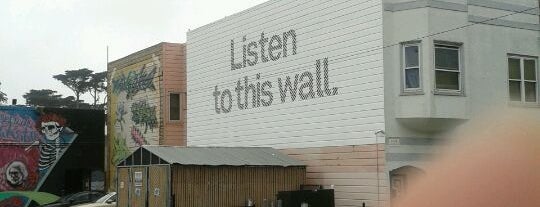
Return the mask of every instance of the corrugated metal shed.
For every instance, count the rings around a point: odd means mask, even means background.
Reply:
[[[149,146],[143,146],[139,149],[142,156],[147,153],[143,151],[147,151],[169,164],[192,165],[219,166],[281,166],[285,167],[292,166],[306,166],[301,162],[283,154],[277,150],[272,148],[254,147],[189,147],[167,146]],[[137,152],[130,156],[136,156]]]

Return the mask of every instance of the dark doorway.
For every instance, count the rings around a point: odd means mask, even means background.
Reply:
[[[69,169],[66,171],[65,178],[65,193],[73,193],[83,191],[90,190],[90,185],[91,171],[88,169]]]
[[[422,170],[418,168],[411,166],[404,166],[390,171],[390,185],[391,199],[393,200],[400,197],[405,193],[406,193],[408,186],[419,177],[425,174],[426,173]]]

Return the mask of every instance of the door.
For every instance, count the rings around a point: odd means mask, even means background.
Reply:
[[[169,176],[169,165],[155,165],[149,167],[149,171],[148,190],[149,196],[148,194],[149,207],[165,207],[169,206],[168,203],[170,191],[169,193],[169,185],[170,181]]]
[[[125,168],[118,168],[117,171],[117,200],[118,206],[125,207],[129,207],[129,199],[130,201],[129,194],[130,190],[129,190],[131,185],[130,182],[130,168],[129,168],[123,167]]]
[[[129,192],[130,196],[130,207],[146,207],[147,194],[148,190],[147,185],[147,167],[132,167],[131,170],[130,174],[132,183],[131,183]]]

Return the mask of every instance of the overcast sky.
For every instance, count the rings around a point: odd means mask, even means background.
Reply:
[[[6,93],[11,103],[11,99],[16,98],[19,104],[26,103],[21,96],[31,89],[53,89],[65,96],[75,95],[52,76],[65,71],[86,68],[98,72],[106,70],[106,46],[109,45],[109,61],[115,60],[160,42],[185,42],[187,29],[194,29],[217,20],[261,3],[267,0],[157,0],[153,1],[133,0],[0,0],[0,79],[1,85],[0,90]],[[91,102],[91,96],[87,94],[83,97],[87,103]]]

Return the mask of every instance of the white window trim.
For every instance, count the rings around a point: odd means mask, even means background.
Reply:
[[[463,51],[463,45],[462,43],[443,41],[439,41],[435,40],[433,46],[433,54],[432,58],[433,62],[433,93],[436,95],[462,96],[465,96],[464,89],[464,78]],[[459,67],[457,72],[459,73],[458,78],[458,84],[459,90],[443,89],[437,89],[436,71],[441,71],[456,72],[455,70],[439,69],[436,66],[436,60],[435,62],[436,54],[436,49],[441,47],[447,49],[453,49],[458,51],[458,55]]]
[[[401,45],[401,60],[400,68],[401,90],[401,95],[423,95],[423,80],[422,76],[423,72],[422,65],[422,50],[421,41],[410,41],[406,42],[402,42]],[[417,67],[407,67],[406,64],[405,47],[414,46],[418,47],[418,63],[419,75],[418,79],[419,83],[419,87],[417,88],[407,88],[406,85],[406,72],[404,72],[408,69],[415,68]]]
[[[168,116],[168,122],[174,123],[178,123],[182,122],[183,118],[182,113],[182,107],[183,109],[182,103],[182,99],[183,93],[181,92],[169,92],[168,95],[167,100],[168,100],[167,104],[168,110],[167,118]],[[170,107],[171,101],[171,94],[178,94],[179,98],[179,119],[177,120],[171,120],[171,105]]]
[[[508,54],[506,61],[507,63],[506,73],[507,75],[507,95],[508,95],[507,99],[510,105],[517,106],[527,106],[536,107],[540,106],[540,90],[539,92],[540,87],[539,85],[540,81],[538,57],[523,55],[512,54]],[[520,75],[521,75],[520,79],[510,79],[508,64],[508,60],[511,58],[520,60]],[[536,102],[525,102],[525,86],[524,82],[536,82]],[[535,69],[536,81],[529,81],[525,80],[525,76],[524,69],[525,68],[524,61],[527,60],[533,60],[535,63]],[[510,81],[520,81],[520,88],[521,92],[520,96],[521,100],[519,101],[512,101],[510,98]]]

